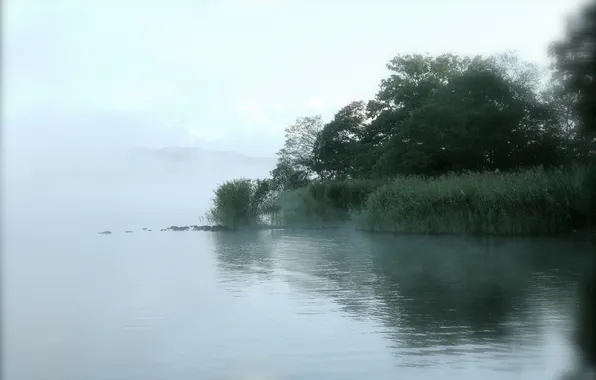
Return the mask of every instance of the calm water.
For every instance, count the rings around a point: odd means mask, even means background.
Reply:
[[[588,243],[579,239],[480,239],[443,237],[367,235],[344,231],[269,231],[257,233],[141,232],[104,236],[88,231],[80,234],[34,233],[7,236],[3,263],[4,315],[4,378],[8,380],[185,379],[463,379],[549,379],[572,364],[572,350],[568,342],[576,297],[576,283],[583,270],[590,267]]]

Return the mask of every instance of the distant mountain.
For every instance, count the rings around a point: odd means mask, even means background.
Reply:
[[[275,165],[276,157],[259,157],[249,156],[236,152],[222,151],[206,149],[201,147],[185,146],[169,146],[160,148],[140,147],[135,147],[131,149],[131,155],[140,155],[144,157],[151,157],[161,159],[170,162],[187,162],[195,160],[212,160],[218,162],[236,162],[268,164]]]
[[[66,186],[109,186],[128,183],[151,184],[182,184],[200,181],[206,185],[228,179],[239,177],[265,177],[275,167],[276,158],[267,158],[251,157],[233,152],[212,151],[196,147],[179,147],[173,146],[161,148],[137,147],[101,149],[97,147],[92,150],[59,150],[52,152],[47,150],[36,156],[28,152],[21,155],[13,154],[5,163],[5,177],[9,183],[14,185],[59,187]]]
[[[57,112],[45,113],[37,112],[24,119],[3,121],[1,160],[3,215],[11,226],[20,226],[27,230],[35,223],[40,226],[85,225],[91,230],[181,224],[198,223],[197,216],[203,215],[209,206],[216,186],[227,180],[240,177],[253,178],[266,177],[276,164],[276,158],[252,157],[237,153],[206,149],[199,147],[180,146],[189,138],[184,131],[153,125],[119,115],[84,115],[79,117],[61,114]],[[157,148],[161,143],[167,146]]]
[[[235,152],[226,152],[191,146],[180,146],[189,137],[184,129],[170,127],[166,128],[157,121],[139,120],[120,113],[101,113],[76,115],[54,111],[45,110],[17,118],[8,118],[3,125],[2,175],[6,182],[3,186],[27,188],[42,192],[49,188],[108,186],[139,184],[186,184],[199,180],[209,187],[212,181],[221,182],[224,178],[266,176],[275,165],[276,158],[251,157]],[[162,142],[166,147],[156,148]]]

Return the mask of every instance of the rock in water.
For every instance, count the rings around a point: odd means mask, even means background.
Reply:
[[[214,232],[221,231],[231,231],[233,230],[229,228],[222,225],[216,225],[212,226],[206,225],[197,226],[199,225],[194,225],[192,226],[191,226],[193,231],[210,231]]]
[[[188,226],[181,226],[183,227],[177,226],[171,226],[165,230],[178,231],[187,231],[191,228]]]
[[[162,231],[190,231],[188,230],[197,231],[210,231],[214,232],[221,231],[234,231],[234,229],[221,225],[216,225],[212,226],[206,225],[192,225],[190,226],[171,226],[167,228],[159,230]]]

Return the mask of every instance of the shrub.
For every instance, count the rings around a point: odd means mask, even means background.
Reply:
[[[233,228],[246,227],[260,223],[262,208],[265,204],[269,193],[269,184],[267,180],[262,180],[236,179],[237,180],[228,181],[218,187],[215,191],[215,196],[213,200],[213,206],[207,214],[207,218],[210,222],[227,226]]]
[[[374,192],[367,200],[363,209],[354,216],[362,227],[368,230],[417,233],[476,233],[499,234],[529,234],[562,232],[586,226],[589,221],[589,195],[586,191],[586,181],[589,168],[581,166],[548,170],[538,168],[524,171],[507,173],[472,173],[460,175],[446,175],[433,180],[413,176],[398,178]]]
[[[277,200],[280,211],[280,216],[282,223],[289,226],[306,225],[326,225],[330,223],[342,222],[350,220],[351,211],[361,209],[369,194],[383,185],[382,181],[356,180],[354,181],[326,181],[314,182],[302,188],[281,194]]]

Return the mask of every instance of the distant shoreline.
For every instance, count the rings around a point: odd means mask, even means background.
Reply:
[[[587,228],[569,231],[554,233],[537,233],[531,234],[525,233],[513,234],[515,233],[503,234],[477,233],[478,232],[462,233],[434,232],[406,232],[384,231],[354,227],[348,223],[344,225],[312,226],[259,226],[239,228],[231,228],[220,225],[199,225],[179,226],[173,225],[169,227],[160,229],[159,232],[198,232],[202,231],[207,232],[237,232],[256,231],[279,230],[299,231],[316,230],[336,230],[343,229],[370,234],[394,235],[407,236],[437,236],[482,237],[563,237],[567,236],[596,238],[596,229]],[[110,230],[106,230],[98,233],[106,235],[115,233]],[[152,232],[152,229],[144,228],[138,232]],[[126,230],[122,233],[133,233],[133,230]]]

